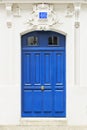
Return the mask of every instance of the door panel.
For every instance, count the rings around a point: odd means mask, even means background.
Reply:
[[[23,103],[24,105],[23,106],[25,107],[23,108],[25,113],[30,112],[28,113],[32,112],[32,105],[33,99],[32,90],[24,90],[24,96],[23,100],[24,98]]]
[[[31,70],[31,54],[29,53],[25,53],[23,56],[23,62],[24,62],[23,66],[23,70],[24,78],[23,76],[24,83],[25,85],[30,84],[31,86],[31,73],[33,73],[29,70]]]
[[[60,89],[60,88],[63,89],[64,88],[64,84],[65,80],[64,81],[65,75],[65,69],[64,56],[64,52],[62,51],[58,51],[60,52],[54,52],[55,62],[54,60],[55,64],[55,70],[54,68],[55,72],[54,74],[55,76],[56,74],[54,83],[56,90],[57,88]]]
[[[32,111],[36,113],[42,112],[42,94],[41,90],[34,90],[33,93],[33,103],[32,101],[33,106],[33,110]]]
[[[57,85],[62,84],[63,86],[63,73],[64,69],[63,64],[64,66],[63,61],[63,52],[59,52],[58,54],[56,51],[56,62],[55,60],[56,64],[56,70],[55,68],[56,72],[56,83]]]
[[[42,65],[43,73],[42,84],[45,85],[45,89],[52,89],[52,59],[53,57],[52,52],[48,51],[44,51],[43,53],[42,51]]]
[[[43,58],[44,62],[43,60],[44,68],[44,84],[50,84],[51,78],[51,57],[50,53],[44,53],[44,60]]]
[[[52,98],[53,95],[51,90],[45,90],[43,93],[43,111],[46,113],[52,113],[53,103],[53,99],[52,101],[53,97]]]
[[[36,86],[41,84],[41,53],[39,52],[30,52],[33,53],[33,58],[32,56],[33,60],[32,69],[33,80],[34,88],[35,86],[38,87]]]
[[[56,90],[55,93],[54,105],[55,111],[55,112],[59,113],[57,112],[64,112],[64,91],[62,90]]]

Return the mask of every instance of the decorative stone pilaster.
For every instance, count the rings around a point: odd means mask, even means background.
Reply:
[[[75,59],[74,61],[75,65],[74,63],[75,71],[75,76],[74,74],[75,78],[75,83],[76,85],[80,85],[80,12],[81,4],[80,3],[76,3],[75,5],[74,3],[75,17],[75,22],[74,26],[75,24],[74,33],[74,38],[75,36],[74,45],[74,59]]]
[[[81,4],[80,3],[76,3],[74,4],[75,14],[75,28],[79,28],[80,26],[80,16],[79,18],[80,14]]]

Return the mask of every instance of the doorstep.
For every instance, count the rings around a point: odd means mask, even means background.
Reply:
[[[20,125],[24,125],[27,126],[25,125],[33,126],[31,125],[38,126],[57,126],[58,125],[63,126],[67,125],[67,119],[65,118],[21,118],[20,121]]]

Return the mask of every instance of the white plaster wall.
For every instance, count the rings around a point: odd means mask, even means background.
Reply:
[[[29,17],[32,10],[32,6],[28,4],[20,4],[21,12],[21,17],[15,17],[11,16],[12,24],[12,28],[7,28],[6,22],[8,19],[5,9],[5,5],[0,5],[0,125],[15,124],[17,125],[20,124],[21,112],[21,43],[20,34],[28,30],[31,31],[29,30],[29,26],[25,24]],[[62,5],[61,4],[59,5],[55,5],[55,12],[56,10],[58,16],[63,23],[63,24],[56,26],[54,29],[62,31],[66,33],[66,82],[66,86],[67,92],[66,96],[67,102],[67,121],[69,125],[87,125],[87,100],[86,102],[87,96],[87,57],[86,59],[87,52],[86,50],[87,46],[86,41],[87,43],[87,28],[86,30],[87,24],[86,26],[87,20],[87,9],[85,5],[82,6],[80,17],[81,26],[80,29],[80,80],[80,85],[75,85],[74,82],[74,16],[70,18],[65,17],[66,8],[66,4]]]
[[[67,87],[68,91],[68,124],[70,125],[74,124],[72,125],[87,125],[87,99],[86,101],[87,97],[87,57],[86,59],[87,51],[87,43],[86,45],[87,39],[87,28],[86,30],[87,24],[87,5],[83,5],[81,6],[80,17],[80,38],[79,36],[80,42],[79,44],[80,48],[80,84],[78,85],[74,84],[74,86],[69,86]]]

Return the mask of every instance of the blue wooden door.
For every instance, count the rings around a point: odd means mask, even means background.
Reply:
[[[65,117],[66,115],[66,105],[65,78],[65,36],[59,34],[55,32],[47,31],[35,31],[22,36],[22,116],[25,117]]]

